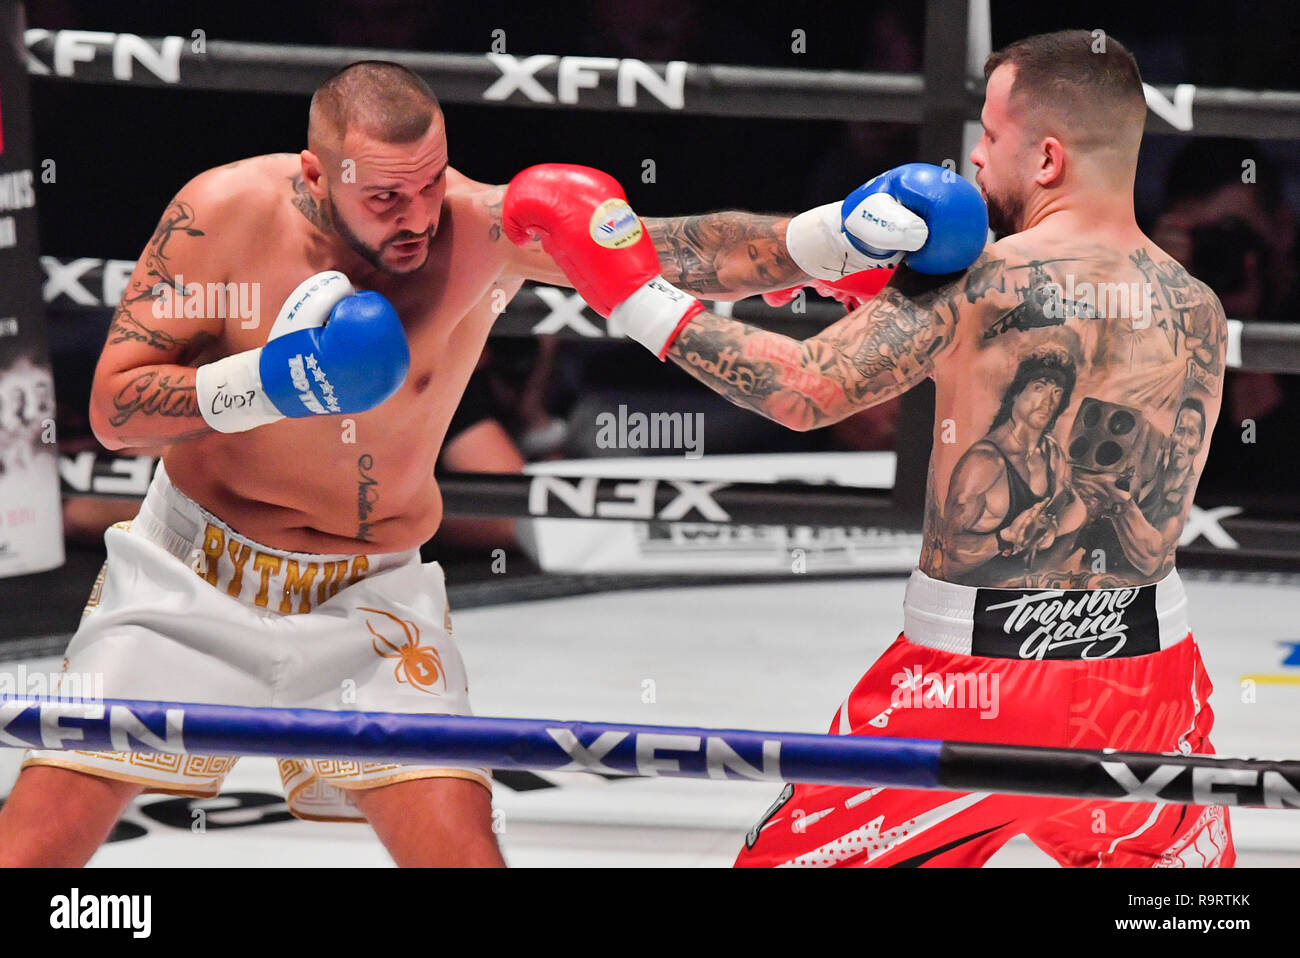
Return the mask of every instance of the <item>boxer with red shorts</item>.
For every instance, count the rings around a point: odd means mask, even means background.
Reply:
[[[908,585],[904,631],[853,689],[831,723],[830,733],[1155,752],[1213,753],[1207,737],[1214,718],[1207,701],[1212,687],[1187,626],[1186,600],[1176,572],[1156,584],[1134,588],[1088,591],[980,589],[938,581],[917,570]],[[1012,836],[1021,833],[1065,866],[1174,867],[1231,865],[1234,858],[1225,809],[943,791],[801,785],[788,787],[748,835],[738,866],[980,866]]]
[[[513,180],[503,208],[504,229],[517,242],[536,235],[586,299],[653,351],[736,403],[799,431],[829,425],[933,378],[936,409],[920,562],[908,586],[903,633],[849,695],[831,725],[834,733],[1077,748],[1210,753],[1211,687],[1187,623],[1186,601],[1173,562],[1219,411],[1226,358],[1226,319],[1216,295],[1138,229],[1132,195],[1147,106],[1137,65],[1124,46],[1109,35],[1102,50],[1087,31],[1064,31],[1019,41],[989,57],[982,137],[971,154],[979,191],[947,170],[913,163],[876,177],[839,204],[795,216],[786,227],[785,249],[799,268],[857,308],[825,330],[800,342],[705,311],[645,242],[615,247],[598,236],[596,212],[622,201],[617,185],[526,171]],[[898,789],[788,786],[749,835],[738,865],[980,865],[1013,835],[1025,834],[1063,865],[1229,866],[1236,860],[1225,809]],[[883,290],[846,290],[865,260],[898,267]]]

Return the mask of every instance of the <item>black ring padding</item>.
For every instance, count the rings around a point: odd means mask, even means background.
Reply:
[[[1177,548],[1176,559],[1179,568],[1223,572],[1257,573],[1263,571],[1279,573],[1300,573],[1300,552],[1290,552],[1273,548],[1218,549],[1213,547],[1191,545]],[[1300,537],[1296,544],[1300,548]]]
[[[29,68],[31,74],[61,81],[266,93],[310,93],[333,72],[355,60],[380,58],[399,62],[421,75],[445,102],[561,109],[615,110],[759,118],[923,122],[925,80],[920,74],[891,74],[687,64],[683,84],[685,104],[681,109],[666,105],[651,95],[639,95],[634,106],[620,105],[614,80],[584,90],[572,103],[562,103],[554,94],[562,56],[530,73],[552,95],[547,103],[514,92],[500,100],[486,100],[482,94],[505,75],[486,54],[430,53],[210,40],[204,54],[194,53],[188,37],[142,38],[157,51],[165,40],[180,44],[177,82],[170,82],[135,64],[129,80],[114,77],[112,46],[94,46],[91,60],[76,62],[70,75],[56,76],[50,68],[57,36],[71,31],[29,30],[28,57],[45,67]],[[1258,136],[1263,129],[1271,139],[1300,139],[1300,92],[1194,87],[1190,129],[1178,129],[1150,110],[1147,127],[1151,132],[1196,136]],[[979,80],[970,80],[962,103],[965,119],[977,121],[982,97]],[[1158,94],[1172,104],[1180,103],[1175,87],[1157,86]],[[644,62],[660,76],[664,76],[664,63]]]
[[[206,54],[192,53],[188,37],[179,56],[179,82],[170,83],[137,66],[130,81],[114,77],[110,46],[98,47],[92,60],[77,63],[72,75],[44,75],[59,81],[242,92],[310,94],[335,71],[359,59],[383,59],[403,64],[428,82],[442,102],[558,109],[614,110],[760,118],[921,121],[923,80],[919,74],[892,74],[687,64],[684,86],[691,108],[678,110],[641,91],[634,107],[620,106],[614,79],[583,91],[574,103],[564,103],[554,96],[562,56],[528,73],[553,95],[547,103],[514,93],[501,100],[486,100],[482,94],[506,74],[485,54],[437,53],[209,40]],[[43,64],[51,64],[57,30],[29,45],[30,52]],[[665,75],[665,63],[644,61],[660,78]],[[165,38],[143,38],[157,50]]]
[[[47,276],[41,288],[50,324],[59,334],[67,322],[89,314],[106,323],[118,304],[102,300],[117,288],[106,281],[105,264],[111,263],[110,278],[131,272],[132,262],[85,257],[75,260],[44,255],[42,260]],[[577,341],[609,338],[607,322],[587,306],[571,310],[570,301],[577,295],[570,289],[550,288],[565,300],[553,308],[537,290],[544,284],[528,283],[515,296],[489,332],[492,337],[524,338],[546,335]],[[849,310],[805,287],[796,303],[777,308],[767,306],[758,295],[727,304],[734,318],[795,339],[804,339],[842,319]],[[1300,325],[1245,320],[1241,325],[1241,364],[1238,368],[1254,371],[1300,374]],[[103,330],[96,330],[93,339],[102,342]],[[711,304],[716,312],[722,305]]]
[[[676,522],[764,526],[806,526],[816,528],[921,533],[918,520],[895,505],[890,492],[870,488],[798,483],[707,482],[696,480],[658,480],[630,477],[595,477],[451,472],[439,477],[445,514],[450,517],[581,518],[617,521]],[[1182,568],[1249,573],[1263,571],[1300,573],[1300,520],[1243,503],[1244,510],[1218,518],[1214,525],[1235,544],[1227,548],[1216,547],[1201,538],[1177,550],[1177,562]],[[59,457],[62,495],[140,500],[146,492],[156,459],[142,456],[122,456],[88,451]]]
[[[1300,326],[1293,324],[1250,322],[1243,323],[1241,337],[1241,369],[1264,372],[1300,374]]]
[[[448,472],[438,478],[446,514],[463,517],[588,518],[616,521],[673,521],[714,524],[775,525],[834,527],[866,527],[917,532],[913,519],[897,511],[888,492],[869,488],[789,483],[710,482],[702,480],[495,474]]]
[[[572,342],[599,341],[611,338],[606,320],[586,307],[579,312],[582,321],[556,315],[531,286],[524,286],[493,325],[488,336],[492,338],[531,338],[545,335]],[[807,290],[802,313],[796,313],[789,307],[769,307],[757,296],[731,303],[733,317],[750,325],[798,340],[805,339],[846,317],[846,308]],[[1245,321],[1241,330],[1241,364],[1230,369],[1300,375],[1300,325]],[[68,329],[80,321],[95,326],[85,340],[98,351],[114,308],[104,305],[79,305],[60,295],[53,306],[46,306],[47,324],[56,349],[70,349],[75,334]],[[99,281],[96,268],[85,273],[85,285],[93,289]]]
[[[940,749],[937,778],[939,785],[962,791],[988,791],[1033,794],[1066,794],[1101,799],[1118,799],[1137,794],[1145,783],[1164,801],[1190,804],[1212,793],[1217,804],[1280,808],[1294,807],[1300,787],[1300,761],[1245,759],[1198,754],[1186,755],[1068,749],[955,742],[944,742]],[[1230,782],[1212,774],[1217,769],[1243,773]],[[1198,783],[1197,768],[1209,771],[1215,781]]]
[[[1268,90],[1259,91],[1234,88],[1195,88],[1192,111],[1194,124],[1191,130],[1178,130],[1148,109],[1146,131],[1153,133],[1213,137],[1234,137],[1295,140],[1300,138],[1300,92]],[[1176,87],[1160,86],[1154,89],[1172,103],[1177,95]]]
[[[573,342],[597,342],[626,338],[611,336],[606,320],[589,310],[581,312],[585,323],[580,329],[568,323],[551,327],[545,325],[551,314],[549,308],[533,293],[523,290],[494,323],[488,335],[493,339],[526,339],[546,336]],[[806,313],[799,315],[788,310],[767,307],[755,298],[737,306],[732,316],[736,319],[765,330],[799,340],[806,339],[843,318],[847,314],[844,309],[831,302],[809,300]],[[46,316],[56,351],[79,351],[79,333],[85,331],[84,346],[98,354],[115,310],[106,307],[56,307],[47,309]]]

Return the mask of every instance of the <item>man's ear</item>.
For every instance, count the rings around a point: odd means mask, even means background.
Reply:
[[[1035,181],[1039,186],[1048,187],[1058,185],[1063,179],[1067,162],[1066,150],[1061,142],[1055,137],[1046,137],[1040,144],[1039,168],[1035,177]]]
[[[300,152],[301,175],[308,189],[317,199],[323,198],[327,192],[327,181],[325,175],[325,166],[321,158],[312,151],[305,149]]]

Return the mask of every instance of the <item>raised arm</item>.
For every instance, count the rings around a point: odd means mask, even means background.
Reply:
[[[863,186],[844,204],[830,204],[794,218],[786,232],[787,246],[797,247],[795,260],[830,279],[876,265],[892,265],[906,254],[928,267],[923,274],[903,269],[873,301],[812,339],[801,342],[707,313],[699,300],[664,276],[662,252],[628,205],[618,184],[600,170],[551,164],[518,173],[506,193],[502,213],[503,232],[525,250],[536,236],[591,306],[625,334],[664,359],[669,357],[727,398],[795,429],[814,429],[900,393],[931,373],[935,357],[954,339],[961,295],[968,292],[963,274],[952,273],[976,262],[988,228],[983,202],[974,187],[936,167],[919,170],[900,168]],[[723,286],[716,264],[705,268],[700,252],[707,244],[691,240],[689,257],[678,257],[674,279]],[[925,221],[884,190],[890,188],[909,198],[944,228],[932,237]],[[765,275],[775,289],[790,279],[785,273]],[[664,226],[662,238],[689,232],[682,223],[676,231]]]
[[[681,289],[714,300],[733,300],[791,286],[807,278],[790,258],[785,246],[785,230],[788,218],[738,212],[720,212],[696,216],[641,219],[659,257],[664,279]],[[573,285],[536,239],[520,247],[510,246],[511,261],[507,271],[524,279],[560,286]],[[501,209],[506,186],[487,188],[480,200],[490,219],[489,230],[494,240],[501,240]]]
[[[840,421],[853,413],[896,397],[930,375],[936,358],[952,343],[961,312],[984,298],[976,283],[993,258],[987,250],[967,273],[935,277],[900,268],[892,280],[875,298],[812,338],[800,341],[707,312],[697,315],[683,329],[669,350],[667,357],[710,388],[732,401],[795,430],[808,430]]]
[[[658,254],[664,280],[683,290],[714,300],[732,300],[787,287],[807,279],[807,275],[795,264],[786,247],[786,230],[790,218],[739,212],[718,212],[694,216],[642,219]]]

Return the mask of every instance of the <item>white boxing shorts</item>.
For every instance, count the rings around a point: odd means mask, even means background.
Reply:
[[[249,706],[470,715],[464,664],[453,641],[443,571],[437,563],[421,563],[418,551],[355,556],[290,553],[268,547],[242,536],[174,488],[160,463],[138,516],[106,531],[107,559],[66,653],[64,672],[101,675],[104,697]],[[348,795],[352,791],[421,778],[456,777],[491,785],[487,769],[325,759],[282,758],[278,764],[291,813],[306,820],[363,821]],[[146,792],[214,797],[238,757],[31,749],[22,766],[49,765],[146,786]]]

